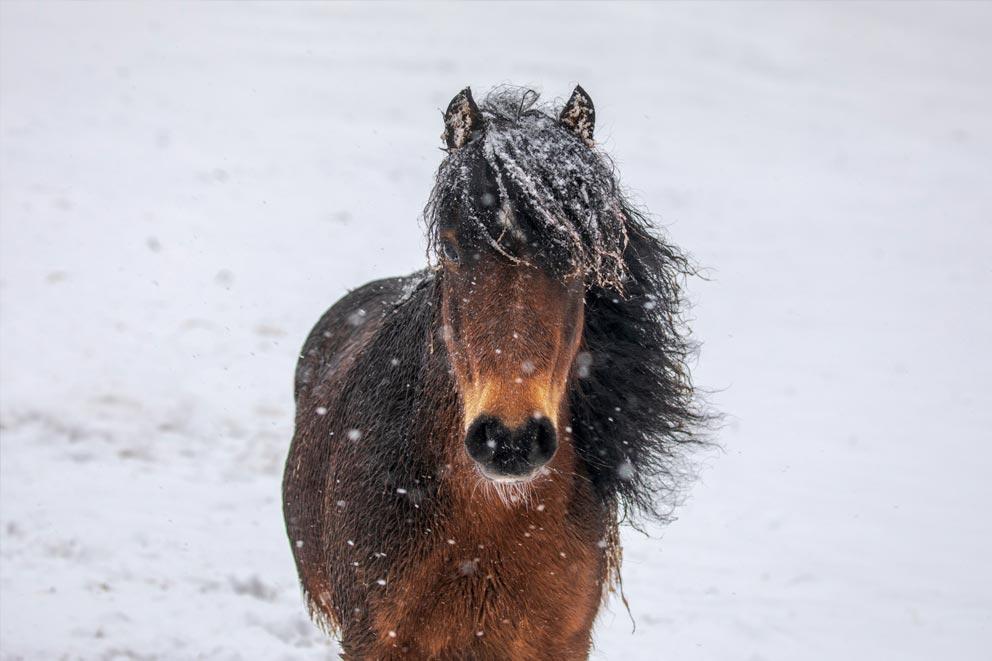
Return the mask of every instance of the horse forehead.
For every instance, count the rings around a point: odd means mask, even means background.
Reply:
[[[498,317],[502,313],[525,311],[537,321],[562,307],[569,298],[569,293],[573,288],[571,282],[563,282],[560,278],[544,269],[524,261],[512,262],[494,255],[486,255],[480,259],[474,274],[469,279],[473,297]]]

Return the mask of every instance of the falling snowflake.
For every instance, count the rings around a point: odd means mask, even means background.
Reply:
[[[579,378],[588,378],[591,372],[591,368],[593,361],[592,355],[588,352],[580,352],[576,357],[575,362]]]
[[[365,320],[367,314],[364,309],[359,309],[349,315],[347,319],[348,323],[353,326],[358,326],[362,324]]]
[[[633,465],[629,459],[625,459],[616,469],[617,475],[621,480],[629,481],[634,478],[635,470]]]

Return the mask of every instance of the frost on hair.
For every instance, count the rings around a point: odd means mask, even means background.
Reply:
[[[623,256],[634,212],[619,192],[611,162],[551,113],[537,106],[538,94],[530,89],[502,88],[489,94],[479,108],[483,119],[482,137],[450,152],[437,173],[436,183],[425,212],[432,248],[437,250],[437,228],[457,218],[458,229],[469,232],[512,261],[529,258],[506,240],[511,233],[526,239],[526,245],[540,246],[540,259],[564,276],[580,274],[590,285],[595,284],[622,291],[625,272]]]

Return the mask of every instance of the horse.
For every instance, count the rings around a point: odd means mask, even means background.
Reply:
[[[320,318],[302,347],[295,378],[295,430],[285,467],[283,501],[287,533],[310,614],[326,631],[338,635],[344,659],[585,659],[590,652],[592,626],[603,601],[619,582],[619,524],[643,515],[666,519],[681,485],[686,451],[699,441],[700,410],[686,363],[694,351],[684,313],[683,286],[692,269],[688,256],[665,240],[620,188],[613,164],[594,142],[595,108],[589,95],[578,85],[559,113],[540,105],[533,89],[496,88],[478,105],[468,87],[453,98],[444,114],[444,156],[423,214],[428,236],[428,267],[412,275],[373,281],[345,295]]]

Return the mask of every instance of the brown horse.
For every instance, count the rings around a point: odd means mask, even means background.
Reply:
[[[410,276],[372,282],[346,295],[321,318],[304,345],[296,376],[296,429],[284,475],[284,509],[289,538],[312,615],[340,636],[345,658],[520,659],[584,659],[590,651],[592,622],[619,569],[618,522],[629,513],[663,515],[678,484],[676,465],[700,418],[685,363],[689,348],[681,315],[680,285],[689,268],[682,254],[652,233],[649,223],[622,195],[609,160],[594,147],[594,104],[579,86],[559,114],[541,111],[531,90],[504,89],[490,94],[480,108],[467,88],[453,99],[444,116],[446,154],[425,212],[433,268]]]

